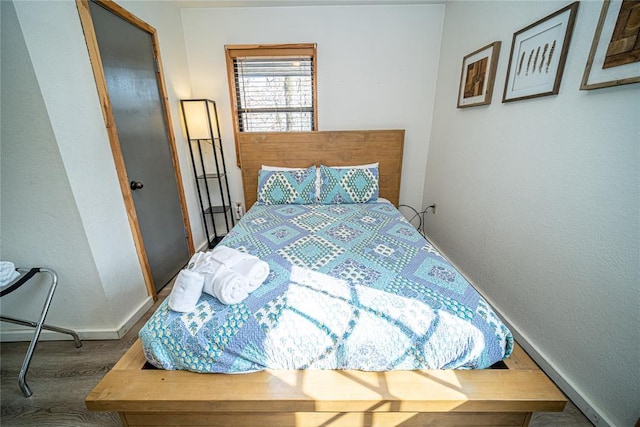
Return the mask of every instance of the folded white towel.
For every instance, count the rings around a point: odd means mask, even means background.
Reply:
[[[226,265],[219,261],[214,258],[211,252],[207,252],[203,253],[201,252],[193,256],[188,265],[190,270],[198,272],[202,274],[211,274],[216,272],[221,267]]]
[[[222,266],[213,273],[204,274],[205,281],[203,291],[204,292],[215,297],[224,304],[229,305],[241,302],[248,297],[248,285],[247,281],[244,277],[225,266]]]
[[[184,269],[179,272],[169,297],[169,308],[178,312],[190,312],[195,310],[198,301],[202,293],[204,284],[204,277],[199,273],[186,269]]]
[[[240,274],[247,279],[248,286],[247,291],[250,293],[256,290],[266,279],[270,272],[269,264],[253,255],[239,251],[239,250],[219,245],[210,252],[214,260],[222,263],[229,268]]]
[[[187,269],[193,271],[197,271],[199,267],[207,256],[207,254],[203,252],[196,252],[190,259],[187,264]]]
[[[0,261],[0,288],[4,287],[14,281],[20,274],[20,273],[16,271],[15,266],[13,262],[5,261]]]
[[[251,255],[232,248],[226,246],[218,245],[210,252],[211,256],[217,261],[223,263],[228,267],[233,267],[239,263],[239,262],[252,257],[257,259],[258,258]]]
[[[243,260],[232,267],[232,270],[238,273],[247,279],[247,284],[248,286],[247,291],[250,293],[256,290],[267,278],[269,276],[270,270],[268,263],[256,257],[251,256],[251,257]]]

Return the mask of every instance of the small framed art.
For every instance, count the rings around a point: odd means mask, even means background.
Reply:
[[[463,60],[457,107],[462,108],[490,104],[492,99],[495,77],[501,45],[501,41],[496,41],[465,56]]]
[[[503,96],[503,102],[507,102],[558,94],[579,2],[575,2],[563,8],[515,33],[513,37],[505,86]]]
[[[587,90],[621,85],[640,82],[640,44],[636,41],[640,40],[640,1],[605,0],[602,8],[581,84],[580,89]]]

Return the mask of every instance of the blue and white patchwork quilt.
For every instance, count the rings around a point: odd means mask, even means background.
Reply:
[[[254,205],[221,243],[255,255],[269,263],[271,271],[266,281],[243,302],[228,306],[203,293],[194,312],[180,313],[170,310],[166,299],[139,333],[148,362],[159,368],[203,372],[234,373],[270,369],[354,369],[370,371],[429,369],[466,369],[485,368],[509,356],[513,347],[512,334],[485,301],[454,267],[449,263],[410,225],[393,205],[385,201],[375,203],[327,205]]]

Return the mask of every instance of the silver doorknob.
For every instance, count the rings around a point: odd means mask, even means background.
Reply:
[[[131,190],[143,189],[143,184],[140,182],[136,181],[132,181],[131,180],[130,185]]]

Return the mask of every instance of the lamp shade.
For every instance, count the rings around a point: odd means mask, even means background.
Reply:
[[[212,133],[217,124],[213,115],[214,109],[214,105],[213,101],[205,99],[195,99],[193,100],[181,100],[182,111],[188,138],[193,140],[200,139],[213,139]]]

